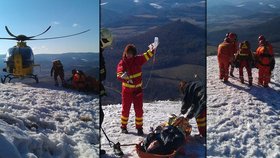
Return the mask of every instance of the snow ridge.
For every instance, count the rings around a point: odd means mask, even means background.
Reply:
[[[270,88],[265,88],[257,86],[257,69],[253,69],[254,85],[253,87],[249,87],[247,81],[246,85],[240,83],[239,78],[229,78],[230,83],[225,84],[219,80],[218,72],[217,57],[207,57],[207,129],[207,156],[212,157],[280,157],[280,144],[279,146],[280,138],[280,83],[280,69],[279,64],[275,66],[274,75]],[[238,69],[235,69],[234,75],[238,77]],[[280,63],[280,59],[276,59],[276,63]],[[246,71],[244,78],[247,79]]]
[[[21,157],[36,158],[34,157],[47,158],[57,157],[66,158],[71,158],[80,157],[84,158],[89,157],[97,157],[99,153],[99,110],[98,105],[99,101],[96,97],[68,90],[68,91],[58,88],[51,89],[45,88],[40,88],[40,86],[44,87],[44,85],[37,85],[34,87],[20,83],[10,83],[8,84],[0,84],[0,140],[0,157],[10,157],[6,151],[16,151],[13,153],[20,155]]]

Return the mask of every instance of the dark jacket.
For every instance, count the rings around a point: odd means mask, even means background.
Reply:
[[[190,82],[186,85],[184,93],[184,97],[182,101],[181,114],[185,114],[188,112],[189,108],[190,110],[187,116],[190,119],[194,117],[197,117],[202,111],[206,109],[206,102],[205,85],[201,82],[197,82],[197,81],[195,82]]]
[[[99,49],[101,50],[100,55],[100,81],[102,81],[106,80],[106,71],[105,62],[103,54],[104,49]]]

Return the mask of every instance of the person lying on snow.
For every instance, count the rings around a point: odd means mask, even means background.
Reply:
[[[64,71],[63,66],[60,60],[55,60],[51,63],[53,63],[53,65],[51,69],[51,77],[54,76],[55,86],[59,86],[58,80],[58,76],[59,76],[62,83],[62,85],[63,87],[65,83],[64,76]]]
[[[178,116],[174,114],[173,114],[169,116],[169,121],[166,123],[162,124],[155,129],[155,130],[151,128],[151,133],[149,133],[142,143],[138,144],[137,147],[137,152],[140,158],[141,157],[152,157],[153,154],[168,156],[173,157],[176,153],[182,146],[186,144],[186,140],[187,136],[189,136],[191,132],[191,126],[186,118]]]
[[[138,135],[143,135],[143,101],[142,78],[142,66],[154,55],[157,45],[153,44],[149,45],[149,50],[143,54],[137,55],[136,47],[132,44],[128,44],[124,49],[123,56],[119,63],[117,67],[117,79],[122,82],[122,102],[121,123],[121,132],[127,134],[127,127],[131,105],[133,102],[136,117],[135,122]]]
[[[199,136],[206,137],[206,100],[205,87],[203,83],[198,81],[190,82],[181,81],[179,85],[180,92],[184,95],[183,99],[182,100],[181,114],[185,115],[187,113],[186,119],[187,118],[189,119],[196,118],[196,122],[198,127],[199,132]]]
[[[70,81],[72,83],[68,87],[79,91],[90,92],[94,92],[99,93],[100,90],[99,87],[100,82],[93,77],[85,75],[85,73],[83,71],[74,69],[72,71],[72,75],[70,79],[66,81]]]

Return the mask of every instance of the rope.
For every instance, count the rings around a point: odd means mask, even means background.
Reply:
[[[119,146],[132,146],[137,145],[139,144],[132,143],[130,144],[122,144]]]
[[[149,83],[151,79],[153,68],[154,70],[154,66],[156,59],[156,49],[154,54],[152,67],[150,71],[150,73],[146,84],[143,88],[143,90],[147,88]]]
[[[107,89],[109,89],[121,95],[122,95],[122,92],[114,88],[106,86],[103,86]]]
[[[112,147],[112,143],[114,145],[116,144],[110,140],[102,127],[101,128],[101,129],[104,134],[106,138],[109,143],[110,147]]]

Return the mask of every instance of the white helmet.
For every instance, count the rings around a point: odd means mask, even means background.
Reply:
[[[109,30],[105,28],[101,28],[101,37],[100,41],[101,43],[101,48],[103,48],[103,49],[107,47],[111,46],[113,39],[112,34]]]

